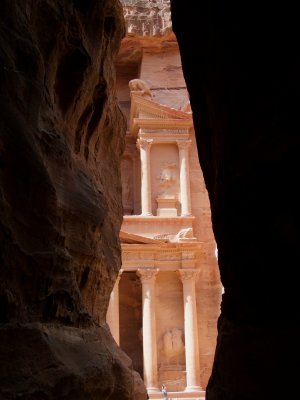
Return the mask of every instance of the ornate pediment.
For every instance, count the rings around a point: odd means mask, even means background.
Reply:
[[[139,129],[151,129],[158,130],[156,129],[187,130],[187,131],[193,127],[192,116],[191,112],[187,112],[175,109],[156,102],[151,99],[136,92],[132,91],[131,94],[131,104],[130,125],[130,129],[133,135],[136,136]]]

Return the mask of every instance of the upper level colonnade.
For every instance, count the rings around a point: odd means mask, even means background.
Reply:
[[[154,138],[150,139],[141,137],[137,141],[137,146],[140,152],[141,172],[141,216],[153,216],[151,200],[152,196],[151,189],[151,156],[150,158],[151,147],[155,142]],[[178,147],[179,159],[180,192],[181,204],[181,216],[191,216],[191,199],[190,188],[189,165],[189,148],[191,144],[191,139],[185,140],[176,140],[175,142]]]

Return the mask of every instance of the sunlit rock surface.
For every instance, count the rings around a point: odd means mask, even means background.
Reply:
[[[0,6],[0,63],[1,67],[0,84],[0,321],[0,399],[146,399],[145,389],[140,377],[132,371],[131,362],[115,345],[105,322],[105,315],[111,290],[121,263],[118,237],[122,216],[119,164],[124,145],[125,121],[115,98],[115,76],[113,64],[121,39],[125,32],[122,7],[118,1],[108,0],[100,2],[95,0],[62,2],[55,0],[32,2],[28,0],[3,0]]]
[[[150,36],[162,36],[170,33],[172,29],[171,23],[170,0],[143,0],[145,1],[137,0],[121,0],[123,6],[127,32],[129,35]]]

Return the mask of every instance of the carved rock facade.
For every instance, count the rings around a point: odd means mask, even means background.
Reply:
[[[117,59],[117,94],[119,103],[127,118],[126,143],[122,161],[123,210],[124,214],[120,237],[122,244],[122,273],[113,291],[107,317],[113,334],[123,350],[132,358],[134,366],[143,377],[150,397],[154,399],[159,397],[161,384],[166,383],[170,398],[184,397],[187,391],[192,398],[203,397],[212,366],[217,333],[216,329],[220,308],[221,286],[218,273],[215,251],[216,246],[212,232],[209,202],[198,158],[192,115],[186,88],[182,73],[178,46],[173,34],[148,36],[137,29],[135,33],[129,32],[123,40]],[[141,23],[145,19],[135,19]]]

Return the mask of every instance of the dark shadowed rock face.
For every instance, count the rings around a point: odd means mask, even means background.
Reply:
[[[299,28],[295,9],[274,5],[268,7],[259,2],[246,3],[207,1],[200,2],[196,12],[183,1],[175,0],[171,2],[173,28],[179,42],[184,72],[190,96],[197,138],[200,160],[211,202],[214,231],[218,246],[220,272],[225,291],[223,297],[215,362],[207,392],[207,400],[240,400],[280,398],[282,393],[292,399],[298,391],[298,368],[292,365],[299,360],[300,315],[299,310],[299,283],[296,276],[300,263],[299,255],[300,243],[299,190],[299,95],[300,91]]]
[[[126,127],[115,98],[114,58],[125,31],[122,9],[118,1],[75,0],[62,2],[57,0],[32,1],[26,0],[2,0],[0,7],[0,231],[0,399],[7,399],[145,399],[146,395],[142,381],[131,369],[131,362],[115,345],[105,323],[105,315],[111,290],[121,263],[118,237],[122,216],[119,165]]]

